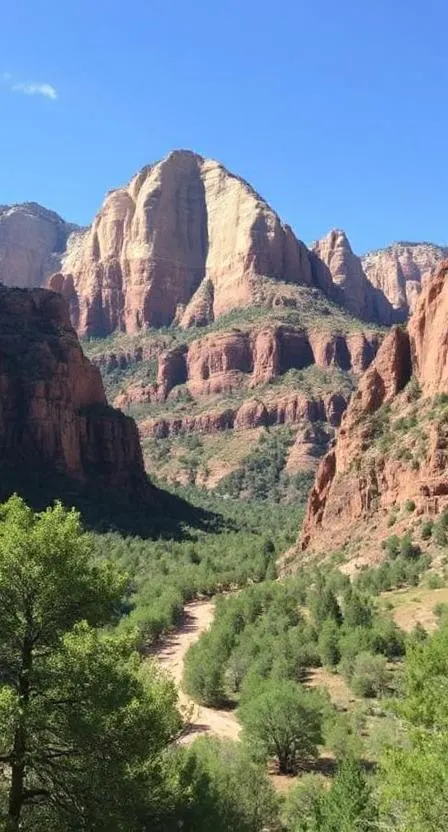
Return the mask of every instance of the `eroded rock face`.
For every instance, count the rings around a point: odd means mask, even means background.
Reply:
[[[448,263],[442,263],[437,274],[427,282],[417,302],[407,330],[396,328],[385,338],[374,361],[362,377],[342,420],[335,447],[322,461],[310,496],[302,537],[302,548],[309,548],[313,551],[332,550],[347,543],[355,532],[361,536],[368,524],[383,524],[386,535],[386,512],[393,506],[398,506],[410,498],[420,512],[435,513],[446,504],[448,492],[448,478],[446,474],[448,439],[443,412],[432,409],[433,395],[448,392]],[[414,440],[411,427],[407,427],[402,439],[396,427],[402,417],[408,418],[417,430]],[[409,439],[404,453],[390,452],[390,443],[403,441]],[[413,391],[406,386],[412,377],[420,389],[420,397],[415,404]],[[424,422],[424,443],[419,437],[419,416]],[[383,435],[385,444],[377,444]]]
[[[169,349],[162,347],[150,351],[136,348],[134,353],[124,352],[99,355],[93,360],[105,373],[129,367],[142,361],[157,361],[157,380],[153,383],[138,382],[129,384],[114,400],[115,407],[124,408],[133,403],[163,402],[167,398],[176,398],[177,387],[185,385],[189,395],[194,399],[258,388],[277,379],[292,369],[301,370],[314,365],[322,369],[337,368],[359,374],[369,366],[379,348],[380,336],[374,332],[357,332],[346,335],[327,333],[313,330],[309,333],[281,325],[271,325],[250,331],[232,330],[228,332],[207,335],[188,344],[181,344]]]
[[[193,396],[197,396],[228,392],[238,389],[242,386],[242,374],[249,374],[252,369],[252,358],[251,341],[249,333],[238,331],[232,331],[226,333],[209,336],[195,341],[189,346],[187,359],[188,379],[188,387]]]
[[[188,387],[193,397],[225,392],[231,392],[247,385],[252,388],[268,383],[292,369],[301,370],[314,364],[323,369],[334,367],[359,373],[367,368],[377,352],[380,340],[377,334],[360,332],[345,336],[313,331],[309,333],[281,325],[273,325],[250,332],[234,331],[205,337],[194,341],[188,349],[187,366]]]
[[[7,286],[30,288],[42,286],[48,276],[59,269],[69,236],[76,230],[76,226],[67,223],[56,214],[35,203],[26,203],[12,206],[0,206],[0,282]]]
[[[148,326],[159,327],[178,321],[184,326],[206,323],[231,310],[251,303],[256,299],[257,279],[261,276],[309,286],[313,281],[308,251],[294,236],[291,230],[245,181],[231,174],[221,165],[189,151],[175,151],[159,163],[145,168],[137,174],[127,187],[112,191],[107,197],[91,228],[77,247],[66,256],[61,274],[52,279],[51,286],[70,298],[73,323],[81,335],[105,335],[117,329],[133,333]]]
[[[312,250],[329,270],[332,280],[339,290],[341,301],[347,310],[356,316],[366,320],[376,320],[377,312],[375,306],[374,294],[371,286],[364,273],[360,259],[354,254],[346,235],[342,230],[334,229],[325,237],[314,244]]]
[[[81,483],[90,483],[102,488],[120,488],[143,498],[149,493],[135,421],[107,405],[100,374],[84,355],[71,325],[67,306],[59,294],[42,289],[25,290],[0,287],[0,459],[3,464],[36,468],[44,467],[45,472],[54,471]]]
[[[184,414],[171,417],[145,419],[139,426],[141,435],[145,437],[167,438],[186,433],[200,433],[209,434],[231,429],[243,430],[284,425],[296,426],[302,423],[319,423],[324,422],[332,426],[338,426],[347,405],[347,399],[341,394],[334,394],[313,397],[300,393],[293,393],[276,395],[272,393],[266,398],[250,399],[237,406],[220,409],[213,409],[191,416],[186,406]]]
[[[414,369],[423,391],[427,395],[448,392],[448,265],[446,261],[440,268],[436,278],[429,282],[425,290],[416,303],[415,310],[409,324],[409,334],[411,342]]]
[[[362,259],[362,266],[369,281],[390,303],[401,320],[405,320],[414,310],[417,298],[425,281],[433,275],[438,265],[448,254],[448,250],[428,243],[395,243],[389,247],[366,254]]]
[[[335,300],[345,307],[354,316],[367,321],[373,321],[382,325],[390,325],[405,319],[407,313],[399,306],[394,306],[392,300],[384,290],[383,283],[370,279],[371,275],[364,269],[364,260],[355,255],[352,250],[348,239],[344,231],[335,228],[325,237],[314,244],[312,248],[312,253],[314,257],[313,268],[315,274],[319,274],[326,269],[335,287]],[[378,266],[377,274],[383,281],[382,264]]]

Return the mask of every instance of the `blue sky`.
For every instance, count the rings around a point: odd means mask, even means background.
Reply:
[[[358,253],[401,239],[448,243],[447,193],[448,79],[446,40],[448,5],[445,0],[257,0],[194,0],[189,3],[178,0],[102,0],[65,3],[60,0],[16,0],[2,6],[0,36],[0,203],[36,200],[78,223],[89,223],[108,189],[126,183],[136,170],[175,148],[188,148],[217,159],[250,182],[307,243],[335,227],[344,227]]]

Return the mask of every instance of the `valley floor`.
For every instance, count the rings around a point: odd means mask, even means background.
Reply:
[[[234,711],[210,708],[198,705],[193,699],[184,693],[181,686],[185,656],[188,650],[210,626],[214,618],[215,606],[213,600],[198,600],[185,605],[183,622],[177,629],[165,635],[154,648],[153,652],[161,666],[167,670],[173,678],[179,690],[179,703],[186,725],[186,729],[181,741],[185,743],[193,740],[196,736],[206,733],[212,734],[222,739],[238,739],[240,731],[240,726]]]

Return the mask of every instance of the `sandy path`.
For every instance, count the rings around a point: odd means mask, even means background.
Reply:
[[[201,634],[209,628],[213,620],[215,611],[214,602],[210,600],[191,602],[185,606],[183,623],[176,630],[162,638],[155,648],[153,654],[161,665],[172,675],[179,689],[179,698],[180,708],[188,727],[182,740],[186,742],[203,733],[212,733],[222,738],[239,739],[240,727],[234,712],[204,707],[198,705],[182,691],[181,686],[185,655],[190,646],[197,641]]]

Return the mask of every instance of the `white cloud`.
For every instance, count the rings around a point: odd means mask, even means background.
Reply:
[[[34,96],[39,95],[54,100],[59,96],[54,86],[48,83],[28,82],[17,82],[13,80],[13,76],[8,72],[3,72],[0,76],[1,80],[6,84],[7,84],[11,92],[17,93],[30,96]]]
[[[45,83],[37,83],[34,82],[30,83],[17,83],[12,85],[11,90],[14,92],[21,93],[25,95],[40,95],[55,100],[57,97],[57,91],[51,84]]]

